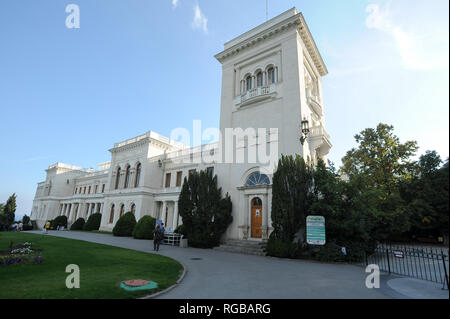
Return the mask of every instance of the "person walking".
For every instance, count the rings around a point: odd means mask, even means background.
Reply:
[[[160,243],[163,237],[163,234],[161,230],[160,225],[157,225],[157,226],[153,232],[153,239],[154,247],[154,251],[159,251],[159,249]]]
[[[48,234],[48,231],[50,227],[50,221],[47,221],[45,225],[45,233]]]

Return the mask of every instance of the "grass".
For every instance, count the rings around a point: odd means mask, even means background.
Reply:
[[[174,284],[181,274],[183,267],[176,261],[164,256],[76,240],[36,234],[5,232],[0,232],[0,251],[7,250],[10,242],[18,243],[27,241],[32,243],[32,249],[41,249],[44,260],[43,264],[1,266],[0,271],[0,299],[7,298],[55,298],[59,299],[124,298],[134,298],[150,294],[164,289]],[[158,283],[158,288],[150,291],[129,292],[119,287],[121,280],[140,279],[150,280]],[[65,283],[66,279],[69,274],[65,272],[66,266],[70,264],[77,264],[80,269],[80,289],[67,289]]]

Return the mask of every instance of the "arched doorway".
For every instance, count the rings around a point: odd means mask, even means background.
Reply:
[[[262,208],[262,201],[259,197],[255,197],[252,201],[251,210],[251,237],[254,238],[262,238],[262,217],[263,213]]]

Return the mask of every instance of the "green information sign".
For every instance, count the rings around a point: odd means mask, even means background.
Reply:
[[[306,220],[306,224],[307,228],[306,227],[307,239],[307,243],[313,245],[325,245],[326,241],[325,228],[325,218],[322,216],[307,216]]]

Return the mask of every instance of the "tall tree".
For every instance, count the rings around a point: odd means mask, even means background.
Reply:
[[[364,200],[360,202],[361,212],[365,212],[368,222],[372,225],[370,236],[377,240],[385,240],[391,235],[409,230],[410,226],[406,205],[399,193],[399,186],[401,181],[411,179],[414,175],[415,163],[412,159],[418,148],[416,141],[400,142],[399,138],[393,133],[393,126],[381,123],[375,129],[369,128],[364,130],[355,136],[358,146],[347,152],[342,161],[341,173],[349,177],[349,182]]]
[[[188,178],[185,177],[179,199],[179,213],[182,218],[184,231],[187,236],[190,245],[194,247],[209,248],[216,246],[220,244],[220,239],[227,229],[233,218],[231,214],[232,208],[231,200],[228,194],[222,199],[222,189],[217,187],[217,176],[213,176],[208,171],[201,171],[200,173],[196,172],[190,174]]]
[[[445,242],[448,243],[449,213],[449,175],[448,158],[445,164],[441,167],[442,160],[436,151],[428,151],[417,160],[415,174],[412,179],[403,181],[400,185],[400,193],[402,197],[407,204],[407,209],[412,227],[411,231],[416,234],[424,236],[440,234],[445,237]]]
[[[306,217],[312,203],[312,198],[313,194],[312,189],[313,182],[312,175],[312,170],[299,155],[293,156],[282,156],[279,160],[277,168],[273,176],[272,197],[272,208],[271,213],[272,223],[274,230],[271,237],[278,239],[288,243],[297,242],[303,247],[306,242]]]
[[[9,224],[12,224],[13,223],[15,218],[16,204],[16,197],[15,193],[9,197],[4,208],[4,213],[7,217],[7,220]]]

